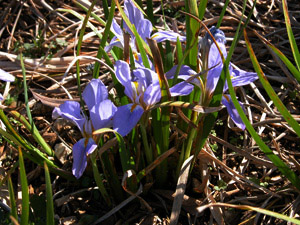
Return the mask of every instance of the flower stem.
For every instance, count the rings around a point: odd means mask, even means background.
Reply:
[[[92,162],[92,166],[93,170],[94,178],[101,194],[108,206],[110,207],[112,204],[108,194],[104,186],[103,181],[99,172],[96,161],[96,152],[95,150],[95,154],[91,154],[90,157]]]
[[[153,159],[153,155],[152,150],[149,145],[147,134],[146,127],[144,123],[140,123],[141,134],[142,136],[143,144],[145,149],[145,153],[147,164],[150,165],[152,163]]]

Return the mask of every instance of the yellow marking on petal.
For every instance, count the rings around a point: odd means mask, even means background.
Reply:
[[[138,55],[135,51],[133,54],[135,59],[138,61],[139,57],[138,59]]]
[[[139,82],[135,81],[133,83],[136,89],[137,93],[137,96],[139,94],[138,91],[138,83]]]

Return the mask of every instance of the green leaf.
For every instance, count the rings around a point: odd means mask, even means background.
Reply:
[[[284,12],[285,22],[289,39],[289,40],[291,47],[292,51],[296,64],[298,68],[299,71],[300,69],[300,55],[298,47],[295,39],[293,33],[291,26],[291,24],[288,13],[287,1],[286,0],[282,0],[283,12]]]
[[[21,117],[22,121],[26,123],[28,129],[29,128],[30,128],[29,131],[33,135],[35,139],[38,143],[49,156],[54,156],[54,153],[50,147],[46,142],[42,136],[41,136],[34,123],[32,117],[28,102],[28,91],[26,79],[26,72],[23,59],[23,55],[21,53],[20,56],[20,61],[22,70],[23,78],[24,95],[26,108],[27,115],[29,122],[29,124],[24,117]]]
[[[53,204],[52,187],[51,180],[49,170],[47,165],[45,161],[44,164],[45,175],[46,187],[46,224],[49,225],[54,225],[54,208]]]
[[[21,182],[22,198],[22,206],[21,225],[28,225],[29,215],[29,192],[26,174],[25,169],[24,161],[22,151],[20,147],[19,148],[19,159],[20,177]]]
[[[253,50],[250,42],[247,35],[246,30],[244,30],[244,35],[248,51],[253,65],[255,70],[258,75],[261,82],[264,88],[269,96],[273,101],[275,105],[279,111],[288,123],[294,130],[297,134],[299,138],[300,136],[300,127],[298,123],[291,115],[280,99],[277,94],[272,87],[264,74],[261,68]]]
[[[216,28],[219,28],[223,19],[224,16],[226,12],[227,6],[228,8],[229,0],[226,0],[221,12],[217,23]]]
[[[130,155],[129,151],[127,151],[123,137],[116,131],[112,129],[108,128],[103,128],[93,132],[93,135],[95,135],[107,133],[114,133],[115,137],[116,136],[119,146],[119,150],[123,172],[127,171],[128,170],[135,169],[135,164],[133,159]]]
[[[273,152],[261,139],[247,118],[244,112],[237,99],[231,80],[230,76],[226,76],[227,81],[230,95],[232,99],[233,103],[246,127],[249,132],[259,147],[281,172],[283,174],[300,190],[300,181],[296,174],[276,155]],[[245,38],[246,40],[246,33],[244,33]]]
[[[18,219],[17,209],[15,197],[14,192],[12,181],[10,175],[8,178],[8,183],[9,197],[10,201],[11,215],[12,216],[16,219]]]
[[[151,68],[150,67],[148,60],[148,58],[146,61],[146,53],[150,55],[152,58],[152,55],[149,47],[146,43],[140,36],[137,32],[136,29],[130,21],[126,15],[124,11],[120,5],[118,1],[119,0],[114,0],[116,4],[116,5],[120,12],[123,19],[128,27],[134,35],[135,35],[138,47],[141,54],[142,59],[145,67],[147,68]]]
[[[115,10],[115,5],[114,0],[111,5],[111,6],[108,17],[103,34],[103,38],[102,38],[100,43],[100,47],[104,48],[107,41],[108,37],[110,33],[110,30],[114,14]],[[97,78],[99,77],[100,67],[100,63],[96,61],[93,74],[93,78]],[[97,58],[100,59],[101,59],[103,53],[107,53],[104,51],[103,52],[101,48],[98,49]]]
[[[254,32],[267,46],[272,49],[274,53],[281,59],[291,72],[300,84],[300,72],[291,62],[282,52],[267,40],[262,36],[255,31]]]

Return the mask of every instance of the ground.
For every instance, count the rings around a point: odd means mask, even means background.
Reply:
[[[29,0],[4,2],[0,2],[0,68],[14,75],[18,80],[11,85],[11,91],[5,103],[7,113],[14,110],[26,116],[22,80],[22,73],[18,53],[23,52],[28,87],[29,101],[35,125],[50,147],[57,150],[57,144],[63,143],[71,147],[82,135],[72,124],[59,120],[54,121],[51,116],[53,108],[68,98],[65,91],[57,85],[64,75],[74,57],[74,47],[78,36],[80,21],[76,16],[58,9],[72,10],[84,16],[86,12],[72,1],[47,1]],[[299,191],[277,170],[273,164],[257,146],[247,131],[243,132],[233,129],[226,110],[222,110],[204,149],[197,157],[196,163],[188,181],[179,220],[180,224],[286,224],[281,220],[251,211],[222,207],[215,207],[201,211],[201,207],[210,203],[220,202],[238,205],[247,205],[263,208],[293,217],[299,217]],[[248,26],[247,32],[261,67],[278,95],[293,116],[299,123],[300,117],[299,106],[300,102],[299,85],[279,59],[275,58],[253,31],[259,33],[278,48],[294,63],[283,15],[281,1],[277,0],[258,1]],[[300,140],[284,120],[262,87],[261,82],[257,81],[252,85],[236,89],[240,100],[247,106],[247,115],[257,132],[268,146],[299,175],[300,168],[299,159]],[[51,173],[56,220],[63,224],[89,224],[107,214],[110,210],[105,204],[98,191],[92,175],[92,168],[88,166],[85,176],[79,180],[70,179]],[[116,212],[103,221],[107,224],[169,224],[176,183],[174,174],[169,174],[169,182],[162,188],[158,188],[151,178],[143,181],[143,194],[138,198],[121,209],[115,208]],[[43,168],[28,159],[25,159],[32,211],[31,220],[38,224],[44,224],[45,214],[45,181]],[[18,159],[18,150],[3,139],[0,148],[1,169],[0,174],[1,181],[10,170],[16,191],[18,189],[18,170],[12,169]],[[221,27],[227,38],[227,47],[229,48],[242,14],[242,0],[230,1]],[[169,28],[184,34],[185,30],[185,17],[180,11],[184,5],[184,1],[164,3],[164,14]],[[232,58],[234,64],[247,71],[254,71],[242,36]],[[82,46],[81,55],[96,56],[100,40],[91,29],[87,29]],[[209,27],[215,25],[224,5],[223,1],[209,1],[203,22]],[[297,0],[287,1],[293,30],[298,44],[300,35],[300,6]],[[67,175],[71,176],[72,153],[63,145],[65,154],[54,160]],[[82,89],[92,77],[92,60],[82,58],[80,62]],[[76,81],[71,74],[76,71],[74,65],[65,80],[64,87],[73,98],[78,98]],[[10,119],[18,132],[32,143],[37,144],[32,136],[18,120]],[[163,28],[163,13],[160,7],[161,1],[153,1],[157,28]],[[106,68],[102,66],[100,78],[109,88],[113,89],[112,80]],[[176,152],[168,158],[170,167],[175,166],[180,153]],[[0,198],[3,202],[8,196],[7,188],[4,183],[0,188]],[[116,172],[120,172],[119,159],[113,157],[114,148],[109,156],[114,162]],[[101,3],[97,3],[95,9],[100,17],[104,19]],[[177,131],[172,131],[174,140],[170,143],[176,144],[180,136]],[[92,24],[99,29],[105,27],[98,21],[91,19]],[[249,1],[246,10],[248,15],[252,1]],[[120,15],[116,12],[116,18],[121,19]],[[115,201],[115,207],[121,202]],[[2,94],[5,86],[2,84]]]

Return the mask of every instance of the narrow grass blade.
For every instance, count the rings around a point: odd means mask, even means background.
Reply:
[[[271,48],[274,52],[284,63],[300,84],[300,70],[298,70],[286,56],[277,48],[266,39],[255,31],[254,32],[267,46]]]
[[[107,0],[102,0],[104,13],[106,21],[108,19],[109,13],[108,3]]]
[[[36,141],[44,150],[49,156],[54,156],[54,153],[50,146],[49,146],[41,135],[39,131],[37,129],[34,123],[33,126],[27,121],[25,117],[22,116],[19,112],[15,111],[11,111],[10,113],[24,125],[29,132],[31,132],[33,137]],[[50,153],[52,154],[49,154]]]
[[[152,0],[148,0],[147,3],[147,12],[146,10],[148,18],[154,26],[154,22],[153,7],[153,2]]]
[[[76,17],[82,21],[84,21],[84,18],[86,18],[75,11],[70,9],[57,9],[57,11],[63,12],[67,12],[72,14],[72,15]],[[102,37],[102,35],[98,30],[92,23],[88,22],[87,21],[87,26],[94,31],[97,36],[101,39]]]
[[[91,159],[93,171],[94,178],[97,185],[102,196],[108,207],[112,207],[110,206],[112,205],[110,197],[106,190],[104,185],[103,180],[99,172],[98,167],[96,161],[96,152],[93,154],[91,154]]]
[[[123,19],[128,27],[135,36],[136,38],[137,44],[141,54],[143,60],[144,66],[148,68],[150,68],[150,66],[148,67],[147,63],[146,61],[146,65],[143,58],[144,57],[147,55],[143,53],[144,52],[148,54],[152,57],[152,55],[149,47],[146,43],[140,36],[137,32],[135,27],[132,25],[118,1],[119,0],[114,0],[118,9],[120,12]],[[149,62],[148,63],[149,65]]]
[[[21,148],[19,146],[19,160],[20,178],[21,182],[22,198],[22,206],[21,225],[28,225],[29,219],[29,191],[28,186],[27,179],[26,175],[24,162],[23,155]]]
[[[300,55],[298,47],[294,36],[293,33],[291,26],[290,18],[289,18],[287,2],[286,0],[282,0],[283,12],[284,12],[285,22],[289,39],[289,42],[291,46],[292,51],[296,64],[298,68],[299,71],[300,69]]]
[[[232,84],[231,79],[229,76],[226,77],[227,81],[230,95],[234,104],[234,105],[238,112],[247,129],[259,147],[274,164],[280,171],[283,175],[284,175],[290,180],[292,184],[300,190],[300,181],[298,177],[277,155],[276,156],[273,152],[262,140],[253,127],[246,116],[243,110],[238,101]]]
[[[123,138],[119,133],[112,129],[108,128],[103,128],[93,132],[93,135],[97,135],[107,133],[114,133],[115,137],[116,136],[119,146],[119,150],[121,161],[123,172],[125,172],[128,170],[134,169],[135,168],[135,164],[133,159],[130,155],[126,148],[125,143]]]
[[[100,45],[103,49],[104,48],[107,41],[108,37],[110,33],[110,29],[114,15],[115,9],[115,3],[116,2],[112,1],[110,10],[108,16],[107,20],[103,34],[103,38],[101,40]],[[99,76],[100,68],[100,64],[99,62],[95,62],[95,68],[94,66],[93,76],[94,78],[98,78]],[[99,59],[102,57],[102,52],[100,48],[99,49],[96,57]]]
[[[294,224],[300,225],[300,220],[293,218],[290,217],[283,214],[282,214],[265,209],[251,206],[247,205],[236,205],[225,203],[212,203],[214,204],[209,204],[198,208],[198,213],[200,213],[204,210],[211,207],[227,207],[244,210],[255,211],[255,212],[264,214],[270,216],[293,223]]]
[[[187,35],[186,33],[187,41],[187,49],[191,47],[191,49],[187,58],[188,62],[186,64],[190,66],[193,70],[197,71],[198,60],[198,39],[200,28],[200,24],[195,19],[190,17],[191,16],[187,16],[186,19]],[[195,0],[186,0],[185,2],[186,12],[190,13],[198,18],[198,12],[197,1]]]
[[[152,163],[145,168],[140,171],[137,176],[137,181],[140,182],[142,178],[146,176],[148,174],[154,169],[161,164],[162,160],[163,161],[169,156],[174,153],[177,149],[174,147],[170,149],[156,158]]]
[[[200,2],[198,8],[198,16],[200,20],[202,20],[204,16],[206,9],[208,0],[203,0],[201,1]]]
[[[45,161],[44,164],[45,175],[46,189],[46,224],[49,225],[54,225],[54,208],[53,203],[52,188],[50,175],[48,167]]]
[[[15,217],[13,218],[18,219],[17,208],[15,198],[13,186],[12,181],[10,175],[8,178],[8,185],[9,195],[10,203],[11,213],[10,213],[12,217]]]
[[[227,6],[228,8],[229,0],[226,0],[224,4],[223,8],[220,14],[219,19],[217,23],[216,28],[219,28],[222,22],[224,16],[226,12]]]
[[[103,19],[93,12],[91,12],[91,16],[98,22],[102,25],[105,26],[106,24],[106,23]],[[81,4],[77,1],[75,1],[75,4],[81,8],[86,12],[88,12],[88,8],[87,8]],[[79,16],[80,16],[80,14],[76,14]],[[83,16],[81,18],[83,21]],[[113,34],[111,31],[110,34]]]
[[[216,107],[220,105],[221,100],[223,93],[223,88],[225,83],[226,77],[230,77],[229,70],[228,71],[230,61],[233,54],[235,48],[241,35],[243,30],[247,25],[250,19],[253,12],[253,10],[256,4],[254,4],[247,18],[246,22],[245,22],[242,27],[242,20],[243,16],[241,18],[238,25],[234,38],[225,61],[223,67],[217,86],[214,92],[214,95],[211,101],[209,106],[212,107]],[[202,119],[200,122],[200,127],[205,127],[205,129],[203,129],[198,132],[196,146],[196,155],[201,150],[214,124],[218,114],[218,112],[213,112],[215,113],[210,114],[205,117],[204,118],[204,122]],[[243,5],[242,16],[243,14],[244,15],[246,7],[246,0],[243,1]]]
[[[20,56],[20,61],[22,70],[23,78],[23,82],[24,94],[26,109],[27,115],[29,122],[29,124],[23,116],[22,120],[23,118],[27,123],[27,125],[30,125],[26,128],[30,128],[29,131],[33,136],[37,142],[43,149],[46,153],[46,154],[50,156],[54,156],[54,153],[50,147],[46,142],[42,136],[41,136],[34,123],[32,117],[28,102],[28,91],[26,79],[26,72],[23,59],[23,55],[21,53]]]
[[[108,133],[114,133],[114,135],[115,135],[119,145],[119,151],[123,173],[124,174],[128,171],[134,171],[135,169],[135,164],[134,160],[132,156],[130,156],[130,152],[126,149],[125,143],[123,138],[119,133],[114,130],[107,128],[104,128],[97,130],[93,133],[94,135]],[[128,188],[132,191],[137,190],[137,184],[136,179],[131,178],[127,180],[128,184]]]
[[[137,31],[135,27],[133,25],[132,30],[133,28],[133,32],[136,38],[136,42],[142,58],[143,63],[146,68],[150,69],[150,65],[149,60],[147,56],[147,52],[145,51],[148,49],[145,49],[145,44],[149,50],[149,47],[140,36]]]
[[[149,39],[148,40],[149,46],[151,50],[153,57],[155,67],[157,74],[158,74],[161,86],[161,101],[164,102],[169,101],[171,96],[170,92],[167,79],[164,73],[163,68],[164,68],[161,55],[159,49],[155,40]],[[161,111],[160,124],[161,134],[162,136],[159,148],[160,152],[158,152],[158,156],[162,154],[167,151],[169,147],[170,123],[170,108],[163,108]],[[158,169],[159,171],[157,179],[157,183],[162,186],[166,181],[167,177],[167,161],[163,161],[159,167]],[[156,132],[158,128],[154,128]]]
[[[261,68],[253,50],[250,42],[247,35],[246,30],[244,30],[244,35],[248,51],[253,65],[255,70],[258,75],[261,82],[264,88],[269,96],[273,101],[275,105],[279,111],[288,123],[294,130],[297,134],[299,138],[300,136],[300,127],[298,123],[291,115],[280,99],[277,94],[272,87],[264,74]]]
[[[83,38],[89,19],[90,16],[93,8],[97,1],[98,0],[94,0],[91,4],[82,23],[81,29],[80,31],[77,45],[76,56],[79,56],[81,52],[81,49]],[[84,108],[84,101],[83,101],[81,88],[80,81],[80,67],[79,60],[77,60],[76,63],[76,71],[77,77],[76,75],[78,94],[80,98],[80,103],[82,107],[83,110]],[[85,113],[84,109],[83,112],[84,113]]]
[[[195,157],[192,155],[186,160],[184,162],[181,168],[180,173],[177,184],[176,189],[175,196],[172,208],[172,211],[170,219],[170,225],[176,225],[178,221],[180,213],[184,195],[188,178],[191,164],[192,164],[192,159]]]
[[[6,132],[0,128],[1,134],[5,136],[11,140],[13,140],[15,144],[19,145],[20,147],[24,148],[30,152],[30,153],[32,153],[27,155],[31,157],[31,159],[35,159],[33,161],[41,165],[43,165],[43,161],[46,160],[47,164],[52,168],[56,167],[57,169],[57,166],[50,160],[38,149],[33,146],[20,136],[11,124],[3,111],[3,110],[0,109],[0,118],[6,127],[7,131]],[[24,152],[24,154],[28,154],[26,153]]]

